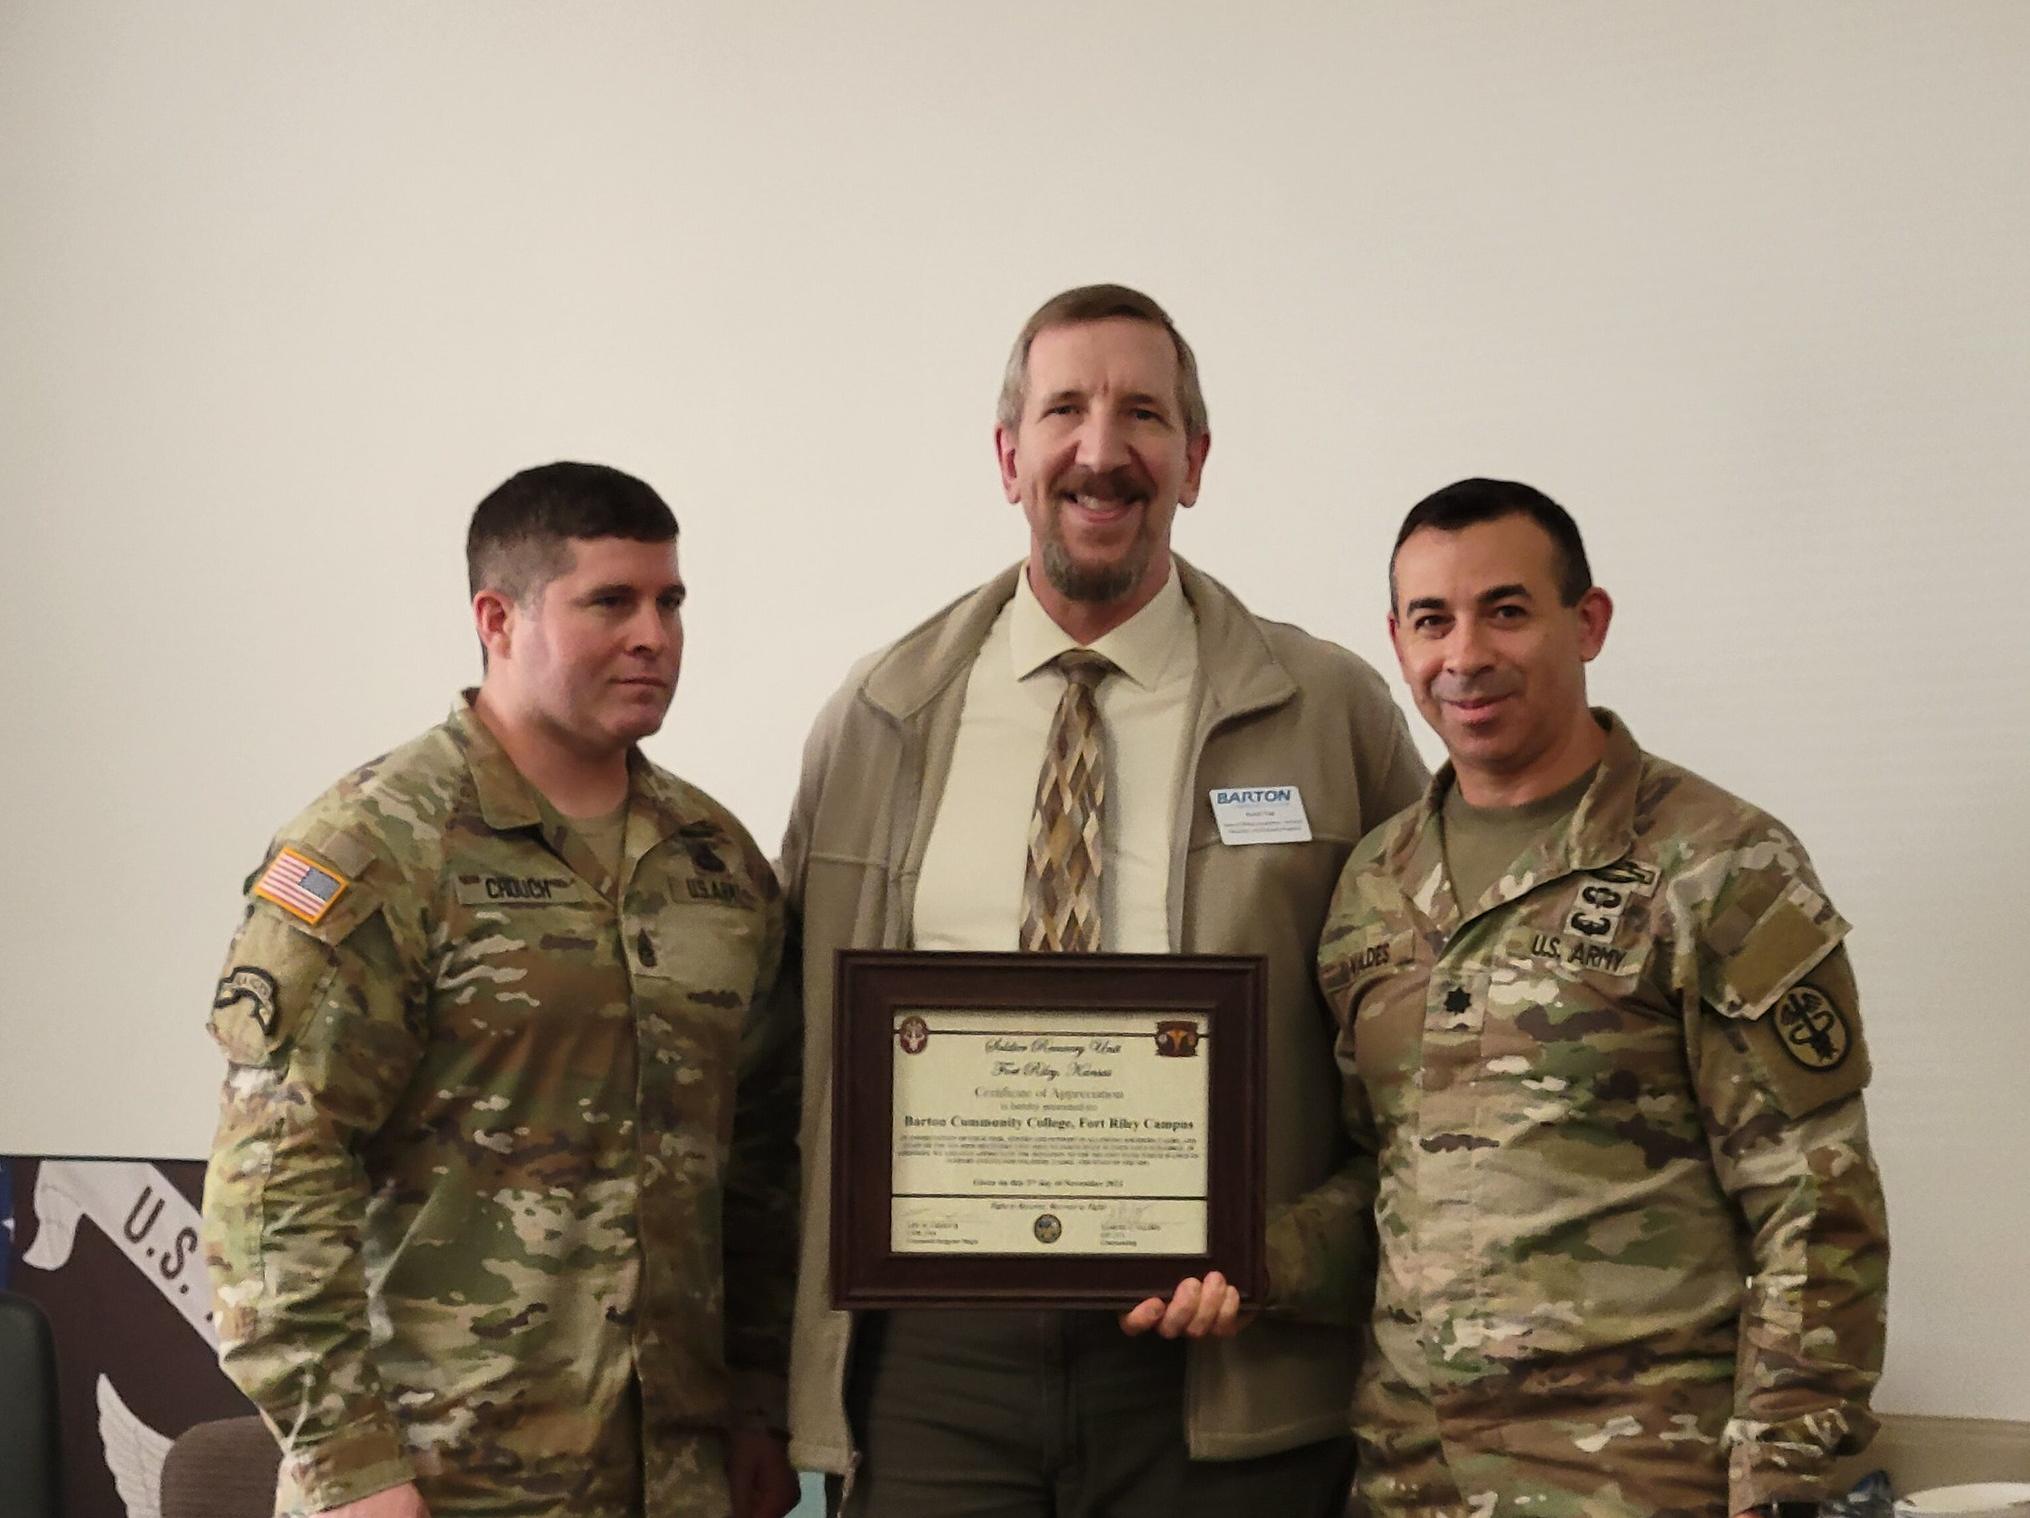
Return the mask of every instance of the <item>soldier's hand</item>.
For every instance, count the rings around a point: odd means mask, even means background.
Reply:
[[[388,1488],[364,1498],[316,1514],[313,1518],[429,1518],[428,1509],[415,1485],[406,1483],[396,1487]]]
[[[1239,1313],[1240,1293],[1218,1271],[1211,1271],[1202,1279],[1189,1277],[1180,1282],[1168,1298],[1150,1297],[1119,1316],[1120,1327],[1125,1334],[1138,1335],[1153,1330],[1165,1338],[1233,1337],[1251,1320]]]
[[[786,1442],[778,1435],[766,1429],[734,1429],[726,1437],[726,1468],[733,1518],[784,1518],[796,1505],[800,1496],[799,1482],[787,1456]]]

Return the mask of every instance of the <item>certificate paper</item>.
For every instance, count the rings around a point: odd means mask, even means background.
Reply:
[[[1217,1268],[1254,1304],[1263,1289],[1265,962],[1257,956],[975,953],[840,949],[835,960],[829,1097],[832,1153],[828,1239],[832,1305],[851,1310],[909,1307],[1084,1307],[1117,1310]]]
[[[895,1012],[891,1249],[899,1254],[1197,1254],[1206,1250],[1210,1030],[1203,1014],[1155,1017],[1113,1012],[923,1010]]]

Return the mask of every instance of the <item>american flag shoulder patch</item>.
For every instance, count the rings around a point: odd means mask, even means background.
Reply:
[[[253,894],[271,902],[307,924],[315,925],[323,919],[351,882],[346,877],[285,845],[263,870],[252,886]]]

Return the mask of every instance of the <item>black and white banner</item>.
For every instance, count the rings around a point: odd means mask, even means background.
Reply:
[[[193,1423],[245,1414],[252,1409],[216,1368],[208,1284],[198,1246],[203,1162],[0,1157],[0,1285],[36,1300],[51,1320],[58,1356],[67,1518],[157,1518],[160,1463],[172,1439]]]

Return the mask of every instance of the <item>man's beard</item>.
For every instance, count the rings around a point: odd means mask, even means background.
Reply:
[[[1149,562],[1151,546],[1146,538],[1138,537],[1122,560],[1106,565],[1089,565],[1076,562],[1060,538],[1052,537],[1043,544],[1043,567],[1049,583],[1062,595],[1074,602],[1100,604],[1115,602],[1125,597],[1138,585]]]
[[[1146,533],[1148,505],[1153,485],[1139,470],[1124,466],[1103,473],[1081,468],[1068,473],[1053,490],[1049,533],[1043,544],[1043,569],[1051,586],[1070,601],[1091,604],[1107,604],[1126,598],[1139,584],[1152,558],[1153,545]],[[1077,562],[1063,540],[1061,515],[1065,493],[1118,502],[1141,499],[1144,515],[1136,536],[1118,561],[1098,566]]]

